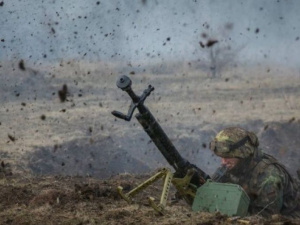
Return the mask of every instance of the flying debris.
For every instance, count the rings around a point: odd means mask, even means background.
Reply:
[[[58,92],[58,95],[61,102],[65,102],[67,98],[68,92],[68,88],[66,84],[64,84],[61,91],[60,89]]]
[[[206,45],[207,47],[211,47],[215,44],[218,43],[218,40],[215,40],[211,39],[210,41],[209,39]]]
[[[26,70],[24,60],[23,59],[19,61],[19,69],[23,71],[25,71]]]
[[[8,138],[13,142],[17,141],[16,140],[16,138],[10,134],[8,134]]]
[[[199,43],[202,48],[206,48],[205,47],[209,48],[213,46],[214,45],[219,42],[218,40],[210,39],[210,41],[209,39],[205,45],[201,40]]]

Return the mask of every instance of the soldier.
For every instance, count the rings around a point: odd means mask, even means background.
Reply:
[[[259,142],[257,137],[253,132],[249,132],[241,128],[235,127],[230,127],[219,132],[215,138],[210,144],[210,148],[217,156],[221,157],[222,163],[220,168],[218,168],[212,179],[224,183],[231,183],[238,184],[243,188],[250,198],[249,214],[254,215],[258,214],[265,216],[269,216],[273,214],[280,214],[296,218],[300,218],[300,191],[298,182],[291,176],[284,166],[278,162],[275,158],[263,152],[258,148]]]

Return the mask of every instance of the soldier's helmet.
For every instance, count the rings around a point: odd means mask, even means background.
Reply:
[[[252,132],[246,131],[245,129],[237,127],[228,127],[218,133],[214,139],[210,144],[210,149],[217,155],[223,158],[240,158],[244,159],[253,156],[259,144],[257,136]]]

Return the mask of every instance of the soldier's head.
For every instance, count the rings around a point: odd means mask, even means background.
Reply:
[[[237,127],[228,127],[218,133],[214,139],[210,144],[210,149],[218,156],[222,158],[222,163],[230,169],[234,167],[243,159],[250,159],[255,155],[257,148],[259,144],[257,136],[252,132],[247,131],[244,129]]]

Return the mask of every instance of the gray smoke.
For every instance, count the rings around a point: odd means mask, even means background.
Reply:
[[[180,0],[176,1],[168,0],[140,0],[122,1],[112,0],[108,1],[92,0],[83,1],[77,0],[28,0],[24,1],[16,0],[2,0],[0,8],[0,40],[0,60],[7,60],[20,59],[37,61],[54,60],[69,58],[88,60],[96,60],[164,62],[171,60],[207,60],[209,56],[209,49],[200,47],[199,42],[205,43],[210,39],[218,40],[218,44],[214,48],[233,52],[237,61],[244,62],[273,62],[293,66],[297,66],[299,56],[300,18],[299,10],[300,6],[300,0],[257,0],[253,1],[191,0]]]

